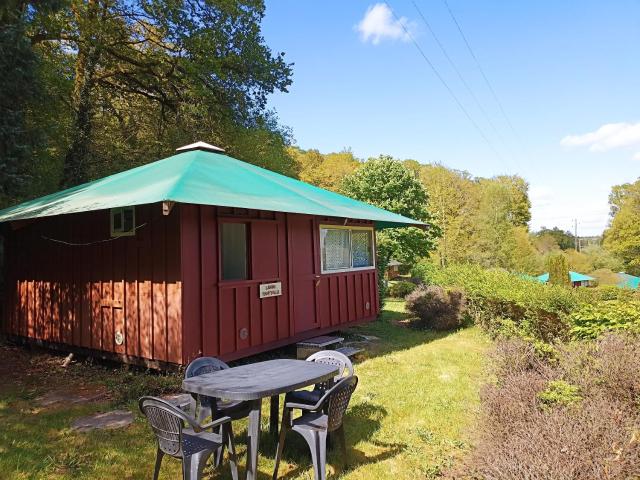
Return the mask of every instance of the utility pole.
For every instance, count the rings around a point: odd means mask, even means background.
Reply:
[[[580,247],[578,235],[577,224],[578,226],[577,219],[574,219],[574,235],[575,245],[575,249],[578,253],[580,251]]]

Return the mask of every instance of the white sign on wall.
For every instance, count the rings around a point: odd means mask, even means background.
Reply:
[[[278,296],[282,295],[282,287],[281,282],[275,282],[273,283],[266,283],[260,285],[259,294],[260,298],[266,298],[271,297]]]

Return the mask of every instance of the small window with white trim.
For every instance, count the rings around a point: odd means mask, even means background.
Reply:
[[[111,237],[130,236],[135,235],[135,207],[131,206],[124,207],[112,208],[110,212],[111,220]]]
[[[374,255],[373,228],[368,227],[320,226],[320,235],[322,273],[332,273],[371,268],[375,266]]]

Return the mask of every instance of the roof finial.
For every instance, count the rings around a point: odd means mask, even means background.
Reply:
[[[225,152],[225,150],[219,147],[200,141],[194,143],[177,148],[176,152],[182,153],[187,151],[196,150],[202,150],[216,152]]]

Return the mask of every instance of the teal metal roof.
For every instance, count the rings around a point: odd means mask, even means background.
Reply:
[[[270,171],[211,150],[216,147],[209,149],[198,149],[182,152],[167,158],[14,206],[0,211],[0,222],[35,218],[167,201],[276,211],[356,219],[373,220],[378,228],[405,226],[423,226],[423,223],[277,173]]]
[[[620,279],[619,283],[616,285],[622,288],[638,289],[640,285],[640,277],[635,276],[622,272],[618,273]]]
[[[570,282],[588,281],[592,281],[596,279],[595,278],[576,272],[570,271]],[[539,282],[544,283],[548,282],[549,278],[549,273],[545,273],[536,277]]]

